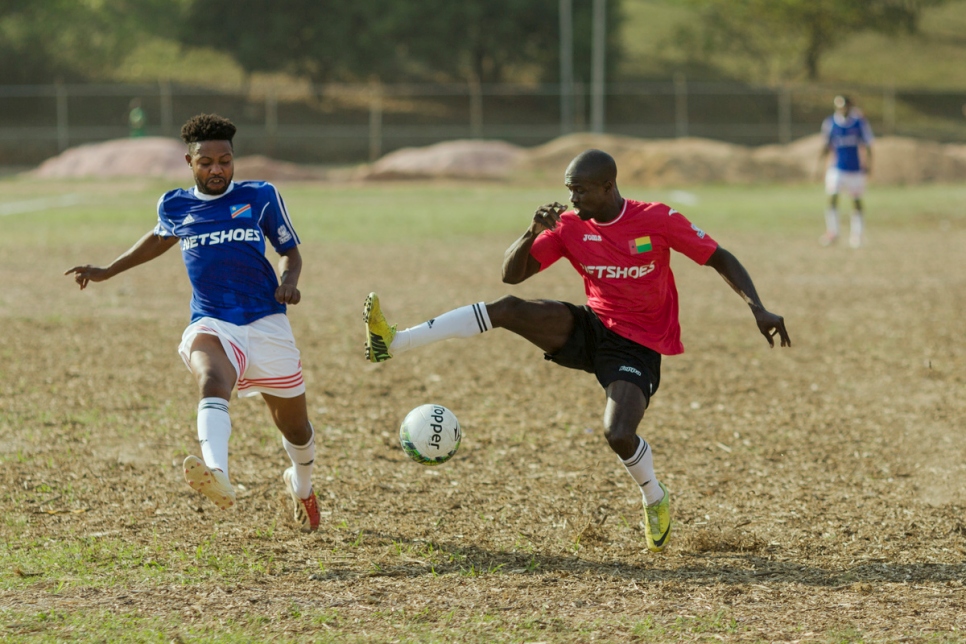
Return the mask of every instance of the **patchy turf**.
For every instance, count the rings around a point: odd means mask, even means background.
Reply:
[[[952,221],[870,230],[866,249],[819,248],[812,234],[708,230],[747,265],[767,306],[785,316],[794,347],[769,350],[743,304],[712,271],[675,258],[687,354],[665,360],[662,383],[642,426],[671,494],[675,531],[668,553],[656,557],[644,549],[639,494],[600,435],[603,395],[592,376],[555,367],[524,341],[501,331],[406,354],[380,366],[362,360],[361,304],[376,289],[392,321],[412,325],[454,306],[511,293],[583,301],[578,277],[563,264],[515,288],[499,284],[499,263],[511,236],[490,234],[466,243],[370,244],[306,242],[302,303],[290,311],[303,360],[319,447],[315,480],[324,516],[320,533],[303,537],[292,523],[280,477],[288,461],[261,401],[233,401],[232,475],[239,491],[237,508],[222,513],[183,484],[179,464],[187,453],[196,453],[194,388],[175,351],[186,318],[189,290],[176,253],[81,293],[59,272],[73,263],[107,260],[118,248],[68,245],[4,247],[0,262],[0,354],[0,639],[14,641],[560,641],[964,641],[966,526],[966,343],[961,335],[966,312],[966,225]],[[408,461],[398,444],[397,425],[409,409],[426,401],[443,403],[458,415],[465,433],[460,451],[448,464],[431,469]]]

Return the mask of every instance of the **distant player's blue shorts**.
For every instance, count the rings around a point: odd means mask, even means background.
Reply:
[[[185,329],[179,349],[179,353],[190,371],[190,353],[193,342],[199,334],[208,334],[218,337],[236,372],[236,385],[239,397],[247,397],[263,393],[283,398],[293,398],[305,392],[300,359],[300,353],[296,346],[289,321],[285,314],[274,314],[245,325],[237,325],[209,317],[200,318]]]
[[[574,316],[574,330],[564,345],[555,354],[545,354],[546,359],[562,366],[594,373],[601,386],[606,389],[611,383],[619,380],[638,385],[648,402],[660,384],[661,355],[653,350],[623,337],[606,327],[593,310],[588,305],[579,306],[563,301]]]
[[[866,184],[866,174],[860,171],[856,172],[844,171],[834,167],[831,167],[827,170],[825,179],[826,195],[837,195],[841,193],[846,193],[854,198],[858,198],[864,195]]]

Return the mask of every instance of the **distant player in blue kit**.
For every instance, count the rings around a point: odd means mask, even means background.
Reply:
[[[197,427],[203,460],[191,455],[184,460],[185,481],[224,510],[235,504],[235,493],[228,476],[228,444],[231,431],[229,400],[234,387],[243,398],[261,393],[280,432],[292,465],[282,476],[293,502],[295,520],[305,532],[318,530],[320,514],[310,478],[315,455],[313,427],[308,418],[300,358],[286,313],[286,305],[300,303],[298,283],[302,265],[297,236],[278,190],[270,182],[233,181],[233,137],[237,129],[228,119],[204,113],[187,121],[180,134],[187,147],[185,158],[193,173],[195,186],[190,190],[178,189],[163,194],[157,205],[157,225],[107,267],[76,266],[66,271],[83,290],[90,282],[100,282],[156,258],[179,243],[192,287],[191,320],[182,337],[179,353],[198,383],[200,398]],[[279,255],[279,279],[265,254],[267,240]]]
[[[840,192],[846,192],[853,198],[854,208],[850,223],[850,246],[857,249],[862,245],[863,225],[863,211],[861,199],[864,194],[867,176],[871,172],[873,135],[868,122],[848,97],[840,95],[834,98],[835,113],[824,120],[822,127],[823,141],[821,160],[826,163],[830,152],[835,153],[827,166],[825,177],[826,192],[830,198],[826,214],[826,231],[821,240],[822,245],[830,245],[839,238],[838,196]]]

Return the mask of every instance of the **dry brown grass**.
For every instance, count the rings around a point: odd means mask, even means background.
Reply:
[[[854,641],[962,641],[966,610],[966,440],[965,231],[877,231],[873,222],[865,250],[819,249],[811,237],[717,235],[751,270],[766,305],[786,316],[794,347],[769,350],[740,301],[711,271],[676,260],[687,354],[665,360],[663,382],[641,427],[673,496],[674,540],[663,557],[644,549],[639,495],[599,433],[604,397],[591,376],[551,366],[526,342],[500,331],[407,354],[382,366],[362,361],[361,301],[377,289],[390,316],[407,326],[455,306],[503,295],[497,272],[506,239],[485,239],[474,245],[383,246],[380,266],[362,246],[306,245],[302,303],[290,312],[301,349],[319,448],[315,480],[325,515],[321,532],[305,537],[292,528],[280,481],[286,456],[260,402],[233,401],[232,476],[240,491],[237,510],[220,513],[184,485],[178,465],[194,444],[194,387],[174,351],[186,316],[188,289],[176,254],[79,294],[57,269],[110,254],[118,249],[76,248],[43,264],[27,249],[0,257],[3,375],[0,379],[0,532],[6,545],[0,556],[0,638],[83,639],[84,630],[35,619],[42,612],[65,615],[100,614],[155,619],[157,638],[228,637],[289,641],[650,641],[663,640]],[[410,408],[433,400],[454,409],[466,432],[460,453],[445,466],[427,469],[407,460],[396,441],[397,423]],[[512,291],[521,295],[581,300],[578,278],[563,264]]]

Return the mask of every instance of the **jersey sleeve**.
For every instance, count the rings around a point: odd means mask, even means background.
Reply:
[[[681,214],[673,209],[669,209],[666,229],[669,246],[673,249],[685,255],[698,264],[704,265],[719,246],[711,237]]]
[[[532,244],[530,251],[530,255],[539,262],[541,271],[549,267],[563,256],[563,245],[560,239],[558,231],[545,230],[539,234]]]
[[[833,121],[831,117],[825,118],[822,123],[821,130],[822,136],[824,141],[827,146],[831,144],[831,138],[833,127]]]
[[[271,183],[266,183],[262,189],[265,200],[259,220],[259,225],[275,250],[280,254],[300,244],[300,240],[292,224],[283,200],[277,189]]]
[[[157,208],[157,222],[153,232],[154,235],[164,238],[175,236],[174,230],[174,226],[164,209],[165,195],[158,199]]]

